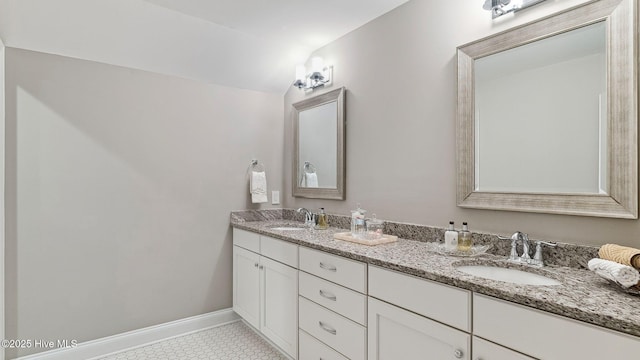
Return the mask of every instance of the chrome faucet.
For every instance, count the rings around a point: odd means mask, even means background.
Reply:
[[[520,257],[521,261],[524,262],[529,263],[529,260],[531,260],[530,253],[529,255],[530,248],[528,234],[524,233],[520,233],[522,234],[523,252],[521,256]]]
[[[305,225],[310,226],[314,226],[315,224],[315,214],[305,208],[298,208],[296,211],[299,213],[303,213],[305,217]]]
[[[511,240],[511,248],[510,255],[508,259],[510,261],[519,262],[521,258],[519,258],[517,251],[517,245],[518,241],[523,240],[525,235],[521,232],[520,231],[516,231],[511,237],[506,237],[498,236],[499,239],[506,240]],[[527,246],[527,251],[528,249],[528,244]]]
[[[537,241],[535,254],[533,260],[530,256],[530,242],[527,234],[517,231],[510,237],[506,237],[498,236],[499,239],[512,241],[510,254],[507,261],[509,261],[528,264],[543,267],[544,263],[541,246],[543,244],[550,246],[555,246],[558,244],[541,241]],[[522,241],[523,245],[523,252],[521,256],[518,256],[517,249],[517,245],[518,241]]]

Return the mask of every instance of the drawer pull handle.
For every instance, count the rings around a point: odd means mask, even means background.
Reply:
[[[334,295],[329,292],[327,292],[323,290],[319,290],[319,294],[323,297],[327,299],[332,301],[336,301],[337,299],[336,295]]]
[[[333,335],[335,335],[337,334],[337,330],[325,324],[321,321],[319,321],[319,326],[324,330],[329,333]]]
[[[459,349],[456,349],[454,353],[454,356],[459,359],[461,359],[463,356],[463,351]]]
[[[319,263],[320,268],[330,271],[335,272],[337,271],[337,269],[336,267],[332,265],[328,265],[322,262]]]

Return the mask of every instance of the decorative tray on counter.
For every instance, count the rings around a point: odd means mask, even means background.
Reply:
[[[398,236],[388,235],[381,235],[383,236],[375,239],[359,238],[353,237],[350,232],[343,232],[334,234],[334,239],[352,242],[356,243],[370,246],[384,244],[398,241]]]
[[[473,245],[469,251],[463,251],[456,249],[451,250],[446,248],[444,244],[440,243],[434,243],[432,247],[434,251],[440,254],[448,256],[465,257],[476,257],[481,256],[487,254],[487,252],[492,246],[491,244],[487,245]]]

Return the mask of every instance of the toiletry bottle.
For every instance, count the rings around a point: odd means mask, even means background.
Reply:
[[[472,234],[468,229],[468,227],[467,222],[463,222],[463,227],[461,231],[459,232],[458,236],[457,249],[460,251],[469,252],[471,249],[473,243],[472,242]]]
[[[325,212],[324,208],[320,208],[320,211],[318,215],[316,229],[323,230],[328,228],[328,224],[327,215]]]
[[[448,250],[452,251],[457,249],[458,243],[458,233],[454,228],[454,221],[450,221],[448,229],[445,231],[444,238],[444,246],[446,250]]]
[[[358,202],[356,210],[352,210],[351,227],[351,232],[353,237],[360,237],[364,234],[366,230],[365,221],[365,216],[366,210],[360,208],[360,204]]]

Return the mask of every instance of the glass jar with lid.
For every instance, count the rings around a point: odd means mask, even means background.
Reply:
[[[366,234],[365,236],[367,240],[374,240],[379,239],[383,237],[383,233],[384,221],[376,218],[376,214],[372,214],[371,218],[366,219]]]

